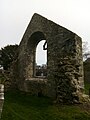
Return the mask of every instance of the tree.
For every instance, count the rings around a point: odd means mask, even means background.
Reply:
[[[10,65],[14,59],[14,57],[18,48],[18,45],[7,45],[6,47],[2,48],[1,47],[0,54],[0,65],[5,69],[3,70],[8,70],[9,67],[10,69]]]
[[[88,42],[83,42],[82,48],[83,54],[83,59],[85,60],[90,57],[90,52],[88,44]]]

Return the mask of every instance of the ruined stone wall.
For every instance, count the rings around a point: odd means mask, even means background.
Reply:
[[[83,76],[83,72],[82,67],[83,63],[82,61],[81,42],[81,38],[76,35],[71,33],[71,34],[65,31],[62,32],[64,33],[65,32],[64,38],[62,34],[57,36],[54,38],[55,42],[53,45],[51,42],[52,49],[49,50],[49,55],[48,59],[49,59],[50,56],[50,60],[48,60],[50,63],[47,63],[52,66],[50,67],[48,75],[50,75],[50,82],[52,82],[52,87],[55,88],[56,96],[58,102],[74,101],[79,100],[78,94],[82,93],[84,89]],[[52,74],[52,78],[51,76]]]
[[[60,26],[49,20],[37,14],[34,14],[30,23],[27,28],[19,47],[18,62],[18,67],[16,72],[18,72],[17,80],[16,80],[18,84],[18,88],[23,91],[30,92],[30,93],[38,95],[40,93],[41,93],[54,99],[58,102],[63,102],[63,103],[67,102],[71,103],[78,102],[80,101],[80,97],[82,97],[84,88],[83,77],[83,71],[82,52],[82,45],[81,38],[74,33],[61,26]],[[36,47],[41,40],[43,40],[43,39],[47,41],[47,77],[44,81],[43,77],[41,80],[39,77],[39,79],[35,77],[35,61]]]
[[[28,93],[32,95],[43,96],[47,96],[47,79],[43,78],[37,78],[39,77],[35,78],[31,78],[31,79],[24,82],[24,88],[25,92],[30,92]]]

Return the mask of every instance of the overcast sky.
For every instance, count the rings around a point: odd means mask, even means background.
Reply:
[[[83,41],[87,41],[90,47],[90,0],[0,0],[0,48],[5,46],[9,44],[19,44],[26,29],[30,21],[33,14],[36,13],[40,14],[45,17],[72,31],[79,35],[82,39]]]

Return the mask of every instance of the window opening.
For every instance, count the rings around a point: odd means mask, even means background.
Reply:
[[[46,40],[43,40],[39,42],[36,49],[36,62],[35,71],[36,75],[34,76],[39,77],[46,77],[47,75],[47,44]]]

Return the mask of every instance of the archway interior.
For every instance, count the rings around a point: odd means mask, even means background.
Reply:
[[[38,66],[39,65],[42,66],[40,65],[48,63],[47,62],[47,50],[46,49],[47,45],[46,41],[47,43],[45,35],[43,35],[45,34],[39,31],[36,32],[34,32],[31,36],[29,40],[27,45],[28,45],[29,56],[31,57],[29,57],[30,65],[29,64],[30,71],[29,76],[33,77],[37,77],[36,70],[36,62]],[[38,63],[37,60],[38,62],[37,56],[39,56],[38,58],[41,59],[42,59],[40,63],[40,60]],[[39,49],[38,55],[37,55],[36,50]],[[38,48],[38,45],[42,47],[40,48]],[[40,78],[42,74],[43,77],[43,75],[42,73],[40,76]],[[45,62],[42,62],[43,60]]]
[[[43,76],[41,77],[46,76],[47,76],[47,45],[46,40],[43,40],[39,42],[36,48],[36,71],[35,69],[36,73],[36,76]]]

